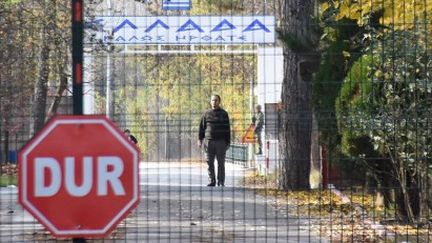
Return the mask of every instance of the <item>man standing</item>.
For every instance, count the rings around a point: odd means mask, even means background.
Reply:
[[[258,146],[258,150],[257,155],[261,155],[262,153],[262,144],[261,133],[263,128],[264,122],[264,115],[262,111],[261,110],[261,105],[256,105],[255,109],[255,113],[252,119],[252,121],[255,126],[254,131],[255,137],[257,140]]]
[[[220,107],[221,99],[220,95],[212,95],[210,100],[211,108],[204,113],[201,119],[199,127],[199,139],[198,144],[200,148],[204,145],[208,167],[208,171],[210,183],[206,186],[214,187],[216,184],[214,160],[216,156],[218,164],[217,186],[224,186],[225,176],[225,167],[224,165],[226,152],[230,145],[230,125],[228,113]]]

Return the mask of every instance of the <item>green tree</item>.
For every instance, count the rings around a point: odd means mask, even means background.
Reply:
[[[167,126],[171,129],[170,135],[190,142],[191,147],[196,142],[198,125],[202,113],[209,108],[210,94],[217,93],[221,95],[223,107],[229,112],[231,120],[233,141],[239,141],[250,122],[250,82],[257,79],[254,70],[256,65],[254,55],[202,55],[147,55],[139,57],[128,57],[116,58],[115,63],[116,69],[115,84],[116,102],[114,120],[121,126],[128,127],[138,138],[143,156],[154,156],[161,153],[160,140],[164,140]],[[104,90],[99,90],[98,103],[104,104]],[[98,112],[104,113],[103,104]],[[187,143],[181,146],[186,150]],[[99,66],[98,69],[104,69],[104,66]],[[172,140],[171,145],[175,144]]]
[[[368,24],[370,18],[373,13],[380,13],[379,23],[383,25],[391,27],[391,29],[397,30],[412,29],[419,25],[427,26],[428,30],[430,31],[432,27],[427,25],[431,18],[429,14],[432,12],[432,0],[397,1],[389,0],[374,0],[364,1],[350,0],[348,1],[333,0],[323,3],[323,9],[334,6],[339,10],[338,12],[337,19],[341,19],[346,18],[356,20],[359,25],[363,25]]]
[[[338,109],[338,117],[342,137],[344,152],[352,155],[361,156],[367,160],[365,149],[371,143],[373,150],[369,146],[368,150],[384,159],[379,163],[385,163],[379,168],[385,168],[387,177],[379,177],[380,183],[387,184],[381,180],[389,177],[393,180],[397,188],[396,201],[401,219],[411,222],[416,222],[426,218],[432,207],[430,185],[432,175],[431,164],[431,138],[430,115],[432,103],[432,90],[429,83],[430,77],[428,67],[432,62],[432,57],[428,51],[429,41],[427,37],[428,30],[420,28],[414,31],[396,31],[389,35],[384,36],[383,41],[376,41],[368,52],[353,68],[344,83],[337,103]],[[357,143],[362,137],[364,142]]]
[[[343,81],[355,62],[358,60],[365,48],[369,47],[371,40],[371,36],[377,37],[382,35],[383,27],[380,23],[382,11],[369,12],[369,14],[362,19],[361,25],[354,15],[349,18],[340,14],[345,10],[346,3],[339,1],[320,1],[319,10],[319,18],[322,31],[319,47],[321,54],[321,61],[319,70],[313,80],[312,93],[313,105],[318,122],[318,127],[320,134],[320,143],[328,152],[328,159],[332,167],[336,167],[343,172],[350,173],[354,167],[349,163],[344,163],[344,160],[340,145],[341,141],[337,128],[335,105],[336,99],[339,94]],[[360,173],[357,179],[364,178],[364,174]],[[365,171],[359,168],[355,168],[359,171]],[[351,176],[349,178],[356,179]]]

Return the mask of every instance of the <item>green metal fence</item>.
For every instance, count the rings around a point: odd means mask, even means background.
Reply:
[[[232,143],[226,154],[226,160],[229,162],[236,164],[242,165],[247,168],[247,163],[249,159],[248,148],[248,144],[238,143]]]

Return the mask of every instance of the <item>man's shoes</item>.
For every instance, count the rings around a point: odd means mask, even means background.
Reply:
[[[217,182],[212,182],[206,186],[210,187],[215,187],[216,183]]]
[[[218,186],[220,186],[224,187],[224,183],[222,182],[218,182],[218,184],[217,182]]]

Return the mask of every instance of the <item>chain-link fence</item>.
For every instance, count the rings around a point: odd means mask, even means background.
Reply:
[[[37,221],[42,216],[26,211],[18,202],[19,154],[25,145],[55,115],[73,115],[71,71],[71,2],[38,0],[26,1],[2,0],[0,4],[0,159],[2,166],[0,179],[0,242],[101,241],[122,242],[431,242],[432,177],[431,116],[432,99],[430,43],[432,3],[428,0],[401,1],[379,0],[358,1],[238,0],[144,1],[120,0],[84,1],[84,43],[83,110],[86,115],[105,115],[122,131],[128,129],[136,139],[141,155],[139,165],[139,203],[105,238],[88,236],[55,237],[44,227],[55,223]],[[54,185],[54,174],[40,170],[42,186]],[[91,213],[83,213],[64,221],[90,222]],[[53,151],[64,149],[66,142],[59,140]],[[85,176],[78,173],[74,180],[84,185]],[[62,210],[70,210],[69,200],[65,202]],[[115,178],[107,179],[113,189]],[[214,167],[207,163],[215,156]],[[84,172],[79,165],[76,170]]]

